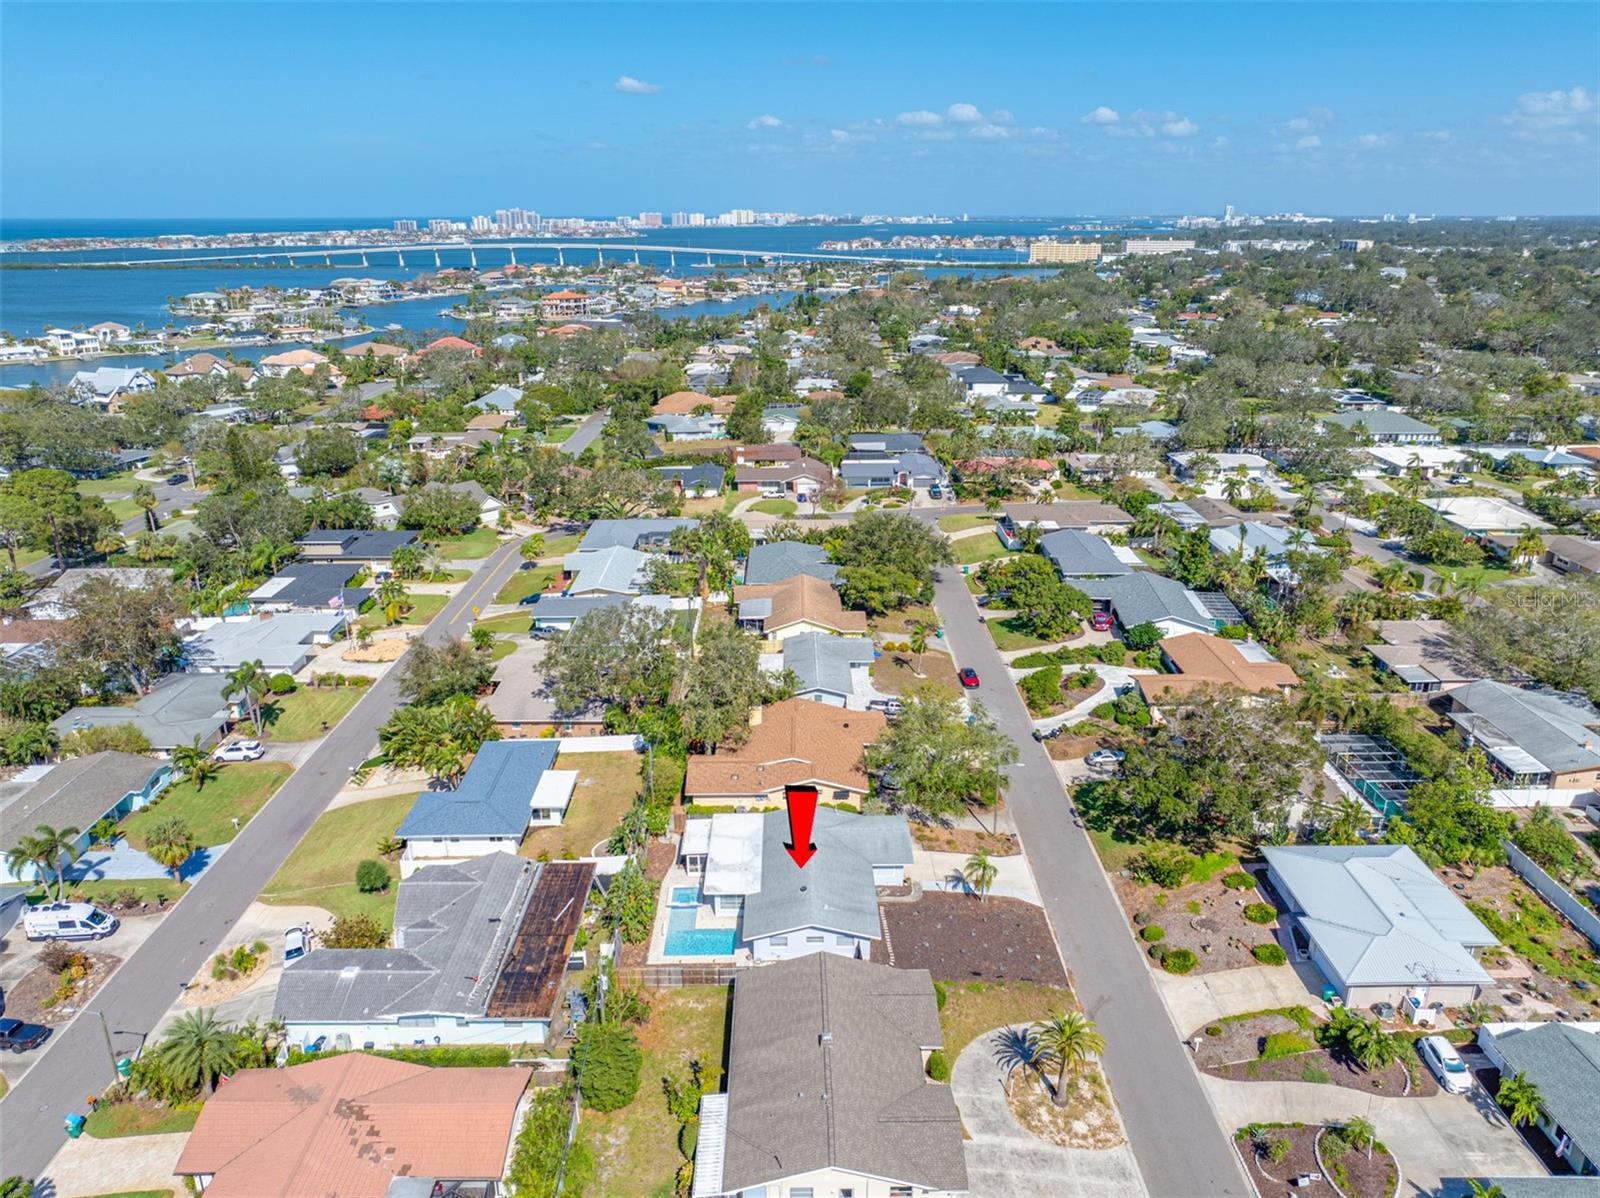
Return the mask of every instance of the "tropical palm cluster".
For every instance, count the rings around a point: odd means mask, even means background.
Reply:
[[[48,882],[53,877],[55,899],[60,902],[65,892],[65,871],[77,857],[78,853],[76,842],[81,830],[70,826],[57,828],[44,824],[37,826],[33,835],[23,836],[6,854],[7,868],[12,877],[19,878],[31,867],[37,877]]]
[[[433,706],[412,705],[400,708],[379,730],[379,744],[387,763],[394,767],[423,769],[441,782],[453,786],[464,775],[467,760],[486,741],[500,738],[491,713],[478,705],[469,696],[459,695]]]

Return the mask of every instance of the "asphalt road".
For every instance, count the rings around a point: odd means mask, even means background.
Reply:
[[[0,1103],[0,1173],[38,1177],[64,1141],[63,1116],[84,1109],[84,1096],[99,1092],[112,1078],[113,1066],[97,1012],[103,1013],[118,1057],[132,1054],[164,1015],[180,991],[218,947],[239,918],[376,743],[377,730],[399,703],[396,668],[381,678],[249,823],[142,945],[122,965],[83,1014],[52,1037],[52,1045]],[[520,562],[514,542],[497,548],[423,633],[432,642],[463,633],[472,620],[472,608],[486,606]],[[115,936],[104,947],[117,951]]]
[[[562,451],[574,457],[578,456],[601,435],[609,414],[605,409],[589,415],[561,445]]]
[[[150,483],[157,499],[157,504],[154,510],[158,520],[164,523],[173,512],[186,508],[192,508],[204,497],[200,492],[190,489],[186,481],[181,485],[168,485],[164,480]],[[54,556],[46,556],[23,568],[24,572],[41,579],[56,573]],[[142,510],[138,515],[123,523],[120,530],[123,536],[130,542],[147,528],[146,518]],[[127,489],[131,492],[135,483],[130,481]]]
[[[1062,785],[1044,748],[1032,739],[1032,723],[956,566],[939,572],[935,601],[958,667],[975,667],[984,683],[974,695],[1018,746],[1019,763],[1013,768],[1006,799],[1078,997],[1108,1042],[1104,1065],[1150,1198],[1245,1196],[1254,1194],[1228,1137],[1223,1134],[1184,1045],[1172,1024],[1086,832],[1074,826]]]

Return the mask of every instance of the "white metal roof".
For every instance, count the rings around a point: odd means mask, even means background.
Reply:
[[[763,816],[757,813],[720,813],[711,816],[707,864],[702,888],[705,893],[713,895],[749,895],[761,889],[763,838]]]
[[[578,777],[578,770],[546,770],[540,777],[532,793],[530,808],[540,810],[564,810],[569,806]]]

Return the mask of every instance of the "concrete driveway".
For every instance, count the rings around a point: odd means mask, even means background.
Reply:
[[[1292,1082],[1230,1081],[1205,1075],[1203,1083],[1225,1125],[1234,1129],[1252,1122],[1339,1122],[1359,1115],[1373,1122],[1378,1137],[1393,1152],[1404,1176],[1399,1192],[1404,1196],[1430,1196],[1439,1192],[1444,1177],[1482,1176],[1544,1176],[1543,1168],[1480,1086],[1466,1096],[1441,1092],[1431,1097],[1382,1098],[1339,1086]]]
[[[66,1140],[48,1166],[49,1188],[35,1191],[50,1198],[84,1198],[112,1193],[184,1191],[172,1174],[188,1138],[188,1133],[171,1133],[98,1140],[86,1135],[76,1140]]]
[[[966,894],[971,893],[970,885],[965,881],[962,871],[970,855],[957,852],[940,852],[914,848],[913,862],[908,872],[909,878],[922,884],[924,890],[935,890]],[[990,857],[991,864],[996,868],[996,876],[988,893],[997,896],[1011,897],[1039,905],[1038,890],[1024,855]]]
[[[1100,1150],[1069,1149],[1050,1144],[1022,1128],[1011,1113],[1004,1094],[1004,1072],[994,1059],[989,1033],[976,1038],[961,1051],[952,1070],[951,1086],[968,1138],[965,1144],[970,1194],[984,1198],[1140,1198],[1148,1193],[1129,1147]]]
[[[1152,975],[1170,1014],[1178,1035],[1187,1035],[1206,1024],[1227,1016],[1294,1005],[1304,1005],[1316,1015],[1326,1014],[1320,999],[1321,979],[1309,962],[1278,967],[1255,966],[1196,975],[1180,976],[1153,970]]]

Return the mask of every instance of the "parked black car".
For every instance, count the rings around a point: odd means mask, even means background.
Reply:
[[[50,1035],[51,1029],[42,1025],[22,1023],[19,1019],[0,1019],[0,1050],[9,1050],[15,1052],[29,1051],[41,1045]]]

